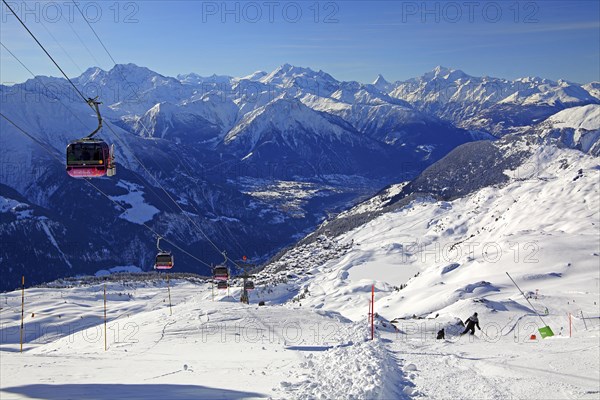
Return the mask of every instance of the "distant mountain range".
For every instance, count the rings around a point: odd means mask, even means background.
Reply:
[[[536,129],[540,136],[562,140],[564,144],[597,154],[597,133],[586,132],[584,126],[559,125],[560,111],[571,107],[600,104],[599,82],[583,85],[532,78],[515,80],[471,77],[460,71],[440,67],[420,77],[403,82],[388,83],[381,75],[371,84],[338,81],[327,73],[286,64],[269,73],[259,71],[245,77],[181,75],[174,79],[141,67],[131,64],[114,66],[109,72],[93,67],[72,81],[88,96],[99,96],[106,126],[99,135],[117,147],[117,177],[92,181],[97,188],[66,176],[61,162],[66,144],[89,133],[96,123],[91,111],[62,78],[40,77],[12,86],[0,86],[1,112],[34,136],[38,143],[23,135],[4,119],[0,119],[0,158],[0,234],[3,275],[0,290],[12,288],[24,272],[32,283],[119,266],[135,265],[144,270],[151,269],[155,239],[149,227],[208,265],[223,259],[206,237],[236,260],[245,255],[257,263],[308,233],[331,213],[338,213],[392,183],[409,180],[458,146],[473,141]],[[176,249],[178,270],[209,274],[209,268]],[[554,125],[546,126],[540,123],[556,113]]]

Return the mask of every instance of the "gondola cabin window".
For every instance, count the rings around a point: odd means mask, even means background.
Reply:
[[[102,145],[95,143],[76,143],[69,146],[67,152],[68,160],[69,164],[74,164],[78,165],[87,164],[104,164],[102,153]]]

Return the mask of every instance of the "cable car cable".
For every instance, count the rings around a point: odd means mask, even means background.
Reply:
[[[0,45],[26,70],[32,75],[34,79],[38,77],[17,57],[17,56],[0,41]],[[45,97],[49,97],[53,100],[55,100],[60,104],[76,119],[86,128],[87,128],[86,124],[81,120],[78,115],[73,112],[70,108],[60,101],[59,97],[47,96]],[[35,81],[39,83],[47,90],[47,93],[52,93],[52,89],[47,86],[44,82],[40,80],[41,81]]]
[[[43,18],[39,20],[40,24],[57,45],[71,62],[77,69],[80,74],[84,74],[82,69],[75,61],[62,45],[54,35],[47,27],[43,22]]]
[[[27,31],[40,47],[51,60],[67,80],[73,87],[83,100],[88,104],[87,98],[83,94],[76,86],[67,75],[54,59],[40,42],[37,38],[22,20],[10,6],[6,0],[2,0],[2,1],[15,17]]]
[[[55,154],[54,153],[55,149],[51,148],[50,148],[44,143],[32,135],[27,132],[17,124],[5,115],[0,111],[0,116],[4,118],[6,120],[16,128],[23,134],[25,135],[37,144],[43,148],[54,158],[62,164],[62,160]]]
[[[22,63],[20,59],[3,44],[1,40],[0,41],[0,46],[2,46],[16,61],[20,63],[21,66],[25,69],[35,78],[36,76],[29,68]],[[43,82],[41,83],[47,88]]]
[[[79,6],[75,1],[76,0],[72,0],[72,2],[83,18],[86,23],[94,34],[100,43],[115,65],[117,64],[116,62],[96,32],[83,13]]]
[[[100,62],[99,62],[80,36],[73,27],[71,23],[61,14],[61,20],[64,20],[69,27],[77,37],[88,53],[94,61],[99,68],[100,66]]]

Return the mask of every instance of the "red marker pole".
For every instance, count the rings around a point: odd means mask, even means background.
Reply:
[[[104,346],[106,352],[107,350],[107,311],[106,307],[107,303],[106,290],[106,284],[105,282],[103,290],[104,294],[104,341]]]

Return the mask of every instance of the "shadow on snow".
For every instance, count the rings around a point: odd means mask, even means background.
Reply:
[[[264,398],[268,396],[259,393],[247,392],[193,385],[159,384],[43,384],[34,384],[4,388],[0,391],[7,393],[12,393],[36,399],[56,400],[75,399],[102,400],[129,399],[127,400],[169,399],[233,399]]]

